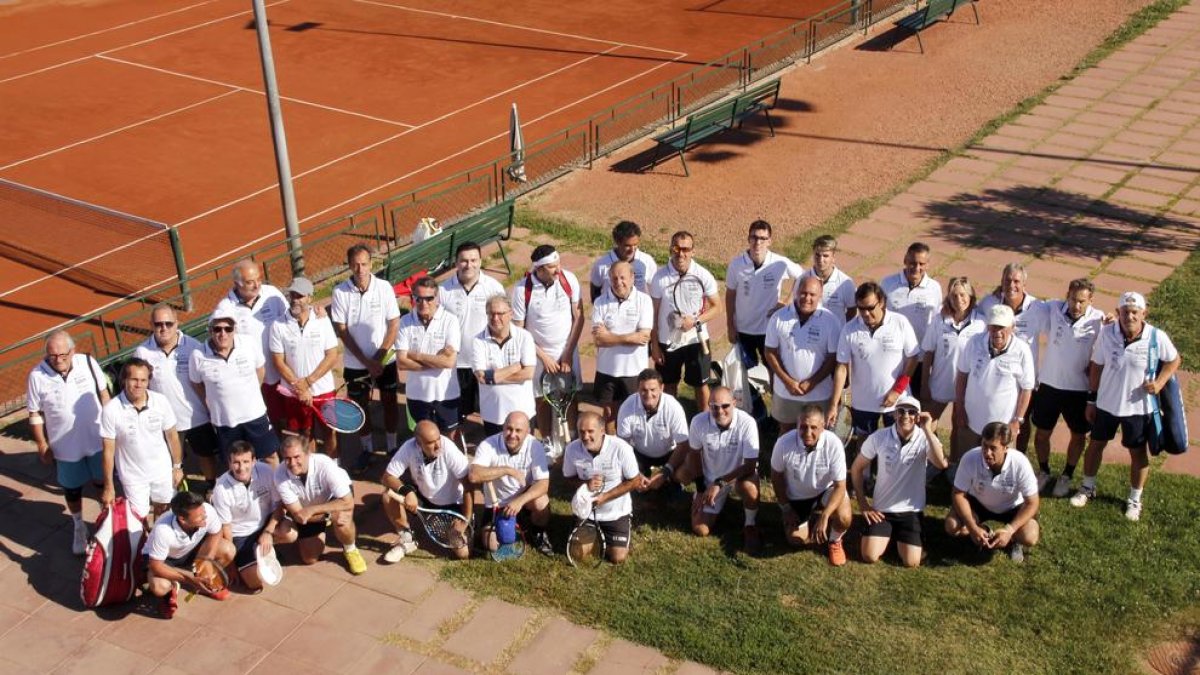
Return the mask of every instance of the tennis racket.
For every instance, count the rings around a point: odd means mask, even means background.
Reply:
[[[850,406],[847,401],[844,394],[840,406],[836,422],[832,430],[835,434],[842,442],[844,446],[848,446],[851,440],[853,433],[853,429]]]
[[[577,382],[573,373],[553,373],[543,372],[540,385],[542,397],[552,409],[551,437],[547,448],[551,461],[561,456],[572,439],[568,416],[568,410],[577,391]]]
[[[579,521],[569,536],[566,550],[568,561],[573,567],[598,567],[606,558],[606,538],[596,519],[594,505],[589,516]]]
[[[418,518],[429,537],[438,545],[449,550],[455,550],[468,546],[472,538],[473,529],[467,518],[460,513],[452,510],[440,509],[429,509],[418,507],[417,512]]]
[[[673,351],[685,346],[702,342],[703,332],[703,325],[697,321],[690,329],[683,330],[684,317],[690,316],[696,318],[705,310],[706,297],[703,285],[699,277],[693,274],[684,273],[680,275],[672,290],[672,301],[673,307],[671,319],[672,329],[671,341],[668,346],[668,351]]]
[[[365,425],[366,415],[362,407],[350,399],[336,397],[320,402],[312,402],[308,405],[321,419],[328,426],[335,431],[348,434],[357,432]],[[291,388],[280,382],[277,386],[277,391],[286,398],[297,399],[296,394]]]
[[[214,592],[218,592],[228,586],[228,576],[225,569],[210,558],[198,558],[193,561],[192,568],[193,574],[202,581]],[[199,593],[198,589],[193,588],[185,597],[185,602],[190,602]]]
[[[520,526],[514,522],[515,536],[511,543],[502,543],[496,529],[498,524],[503,516],[497,499],[493,482],[487,481],[484,486],[493,505],[492,510],[493,515],[491,532],[486,543],[491,559],[499,562],[519,559],[524,555],[526,547]]]

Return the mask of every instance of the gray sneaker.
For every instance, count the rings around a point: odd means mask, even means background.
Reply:
[[[1053,497],[1058,498],[1066,497],[1070,493],[1071,485],[1071,477],[1064,475],[1060,475],[1057,480],[1051,493]]]
[[[1013,541],[1008,548],[1008,554],[1013,563],[1023,563],[1025,559],[1025,554],[1023,546]]]
[[[1039,494],[1045,494],[1053,479],[1051,474],[1038,470],[1036,477]]]
[[[384,554],[383,559],[385,563],[394,564],[400,562],[405,557],[406,553],[405,548],[403,543],[398,543],[394,545]]]

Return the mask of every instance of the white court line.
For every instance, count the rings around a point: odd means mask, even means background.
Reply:
[[[18,51],[0,55],[1,60],[57,46],[71,42],[119,30],[149,21],[188,11],[204,5],[213,3],[218,0],[206,0],[198,3],[159,14],[132,21],[122,24],[67,38]]]
[[[112,56],[105,53],[95,55],[97,59],[145,69],[165,74],[229,88],[240,91],[265,96],[265,92],[260,90],[171,70],[151,65]],[[382,118],[301,99],[280,95],[281,100],[343,114],[354,116],[409,129],[415,128],[415,125]]]
[[[613,45],[632,47],[676,55],[676,58],[682,58],[687,53],[677,51],[621,42],[562,32],[474,17],[416,8],[374,0],[353,0],[359,3],[379,6],[453,19],[458,19],[509,28],[545,34]]]
[[[28,162],[44,158],[48,156],[128,130],[141,125],[153,122],[178,113],[197,107],[239,92],[232,90],[171,110],[91,137],[74,142],[0,167],[0,171],[6,170]]]

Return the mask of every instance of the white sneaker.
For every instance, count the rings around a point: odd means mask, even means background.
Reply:
[[[406,553],[405,547],[403,543],[397,543],[388,550],[383,557],[383,560],[387,563],[392,564],[400,562],[405,557]]]
[[[1088,488],[1082,487],[1071,497],[1070,502],[1071,506],[1081,508],[1087,505],[1090,499],[1095,496],[1095,488]]]
[[[74,555],[81,556],[85,554],[87,548],[89,537],[87,525],[81,521],[74,524],[72,551]]]
[[[417,550],[418,546],[414,542],[411,530],[404,530],[399,533],[399,540],[398,538],[399,545],[403,546],[405,553],[412,553]]]
[[[1125,512],[1126,519],[1133,522],[1137,522],[1140,518],[1142,510],[1142,504],[1138,501],[1128,500]]]
[[[1039,470],[1036,476],[1039,494],[1044,494],[1052,481],[1052,476],[1048,473]]]
[[[1064,475],[1059,475],[1052,492],[1052,496],[1056,498],[1061,498],[1065,497],[1069,494],[1071,487],[1071,477]]]
[[[1025,559],[1025,552],[1022,545],[1014,542],[1015,543],[1010,544],[1008,551],[1009,556],[1012,562],[1017,563],[1023,563]]]

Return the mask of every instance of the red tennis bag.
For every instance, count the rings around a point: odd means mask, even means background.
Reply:
[[[144,519],[125,498],[117,497],[109,508],[104,508],[97,519],[95,531],[87,547],[80,587],[81,599],[86,607],[94,608],[127,602],[132,599],[138,585],[140,552],[144,534]]]

